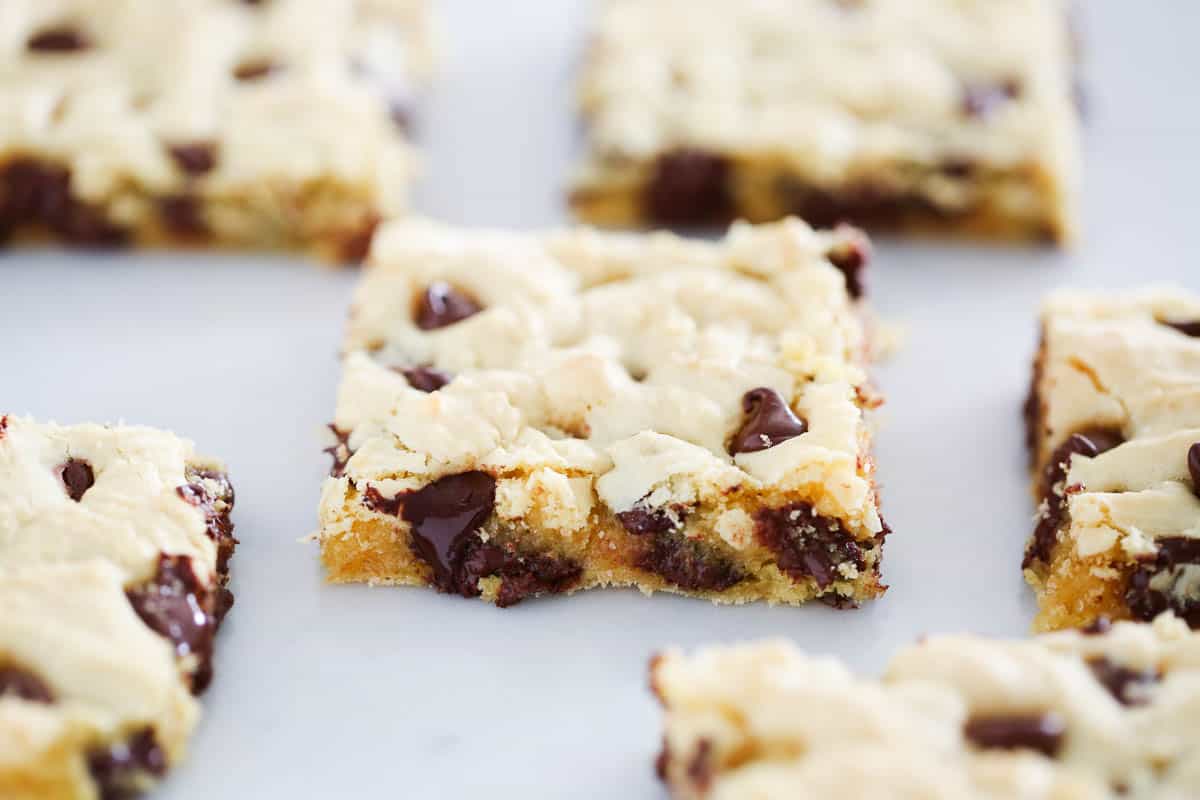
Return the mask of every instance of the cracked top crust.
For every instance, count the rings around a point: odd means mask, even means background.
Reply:
[[[580,230],[543,235],[457,231],[427,222],[395,222],[378,233],[352,314],[335,427],[349,434],[345,478],[332,478],[326,490],[338,495],[345,479],[392,497],[449,474],[481,469],[501,479],[497,492],[499,513],[527,508],[534,493],[542,512],[565,531],[583,526],[594,499],[621,513],[648,496],[656,507],[715,500],[738,488],[767,494],[818,487],[820,510],[872,535],[882,529],[875,507],[859,389],[865,389],[863,329],[841,273],[824,255],[854,231],[816,232],[793,219],[768,227],[735,226],[719,243],[688,241],[668,234],[619,235]],[[744,395],[758,387],[773,389],[807,422],[807,431],[758,452],[729,453],[729,442],[742,424]],[[482,310],[441,327],[423,328],[421,313],[432,285],[448,286]],[[432,394],[412,387],[402,371],[430,364],[451,380]],[[723,525],[735,540],[737,519]]]
[[[112,203],[118,217],[131,183],[152,194],[168,194],[186,186],[213,198],[267,192],[272,184],[307,184],[331,178],[377,196],[381,214],[401,211],[412,160],[390,111],[407,103],[413,81],[430,70],[424,3],[419,0],[273,0],[265,4],[222,0],[8,0],[0,8],[0,153],[33,154],[71,168],[72,190],[87,201]],[[216,159],[184,154],[177,163],[168,148],[209,147]]]
[[[1039,387],[1043,417],[1036,443],[1041,462],[1072,433],[1092,429],[1108,429],[1120,433],[1121,443],[1092,457],[1076,453],[1071,459],[1064,486],[1084,488],[1068,497],[1072,525],[1079,531],[1075,541],[1082,556],[1105,551],[1119,540],[1131,556],[1154,554],[1153,540],[1168,537],[1200,538],[1200,503],[1188,464],[1189,449],[1200,439],[1200,324],[1191,330],[1188,323],[1200,323],[1200,297],[1172,289],[1154,289],[1136,293],[1112,294],[1061,292],[1050,296],[1043,309],[1042,375]]]
[[[651,683],[666,709],[664,768],[677,797],[859,797],[1040,800],[1054,798],[1185,798],[1200,793],[1200,637],[1177,619],[1165,614],[1152,625],[1119,623],[1104,631],[1056,633],[1021,641],[989,640],[971,636],[937,636],[897,653],[881,680],[857,679],[833,659],[804,656],[787,642],[774,642],[704,650],[689,658],[673,651],[655,660]]]
[[[162,554],[190,557],[198,577],[208,583],[217,567],[217,545],[207,532],[205,511],[183,496],[179,489],[197,480],[188,468],[222,471],[221,463],[196,456],[191,442],[167,432],[136,426],[108,427],[91,424],[64,426],[11,416],[0,416],[0,560],[5,566],[104,559],[119,568],[127,585],[153,577]],[[74,477],[75,469],[86,477]]]
[[[581,90],[597,161],[645,160],[669,149],[694,148],[728,154],[777,158],[818,184],[834,183],[857,173],[879,173],[879,164],[940,165],[973,162],[998,171],[1031,162],[1050,174],[1066,178],[1074,173],[1071,48],[1063,2],[1040,0],[755,0],[605,0]]]

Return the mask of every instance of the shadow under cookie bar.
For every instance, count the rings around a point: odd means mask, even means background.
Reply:
[[[1200,515],[1200,354],[1200,306],[1193,295],[1166,289],[1121,294],[1059,293],[1047,301],[1025,414],[1037,509],[1034,530],[1027,543],[1022,567],[1039,600],[1035,627],[1044,630],[1088,625],[1100,617],[1148,621],[1165,611],[1172,611],[1193,627],[1200,627],[1200,540],[1195,531]]]
[[[647,592],[672,591],[725,603],[821,601],[848,607],[883,593],[878,569],[886,527],[878,516],[867,418],[879,402],[861,366],[868,349],[856,299],[864,292],[867,244],[856,231],[815,232],[795,221],[759,230],[744,225],[720,245],[703,245],[667,236],[629,238],[584,232],[542,237],[507,234],[480,238],[435,226],[395,225],[372,254],[352,319],[350,341],[368,346],[348,354],[329,452],[335,461],[320,504],[320,550],[330,580],[423,585],[508,606],[526,597],[603,586],[635,586]],[[620,320],[625,297],[640,305],[660,292],[666,320],[679,315],[674,329],[714,342],[754,324],[706,302],[707,294],[755,297],[772,284],[738,262],[782,253],[778,290],[816,304],[810,313],[783,305],[761,311],[784,327],[759,334],[755,360],[741,366],[695,352],[686,334],[678,352],[644,368],[631,365],[639,332]],[[611,440],[603,439],[611,409],[652,407],[673,396],[680,403],[701,402],[700,390],[717,393],[707,404],[736,403],[723,441],[698,443],[636,423]],[[479,356],[494,363],[459,370],[415,355],[421,347],[456,341],[446,358],[471,362],[472,326],[509,325],[514,313],[526,316],[515,341]],[[847,328],[850,351],[819,355],[802,333],[806,324]],[[720,384],[748,380],[735,370],[774,370],[776,361],[804,378],[778,372],[791,391],[764,385],[740,392]],[[573,303],[592,332],[572,341],[593,342],[594,351],[544,337],[555,319],[574,319]],[[586,276],[580,285],[546,301],[549,325],[519,304],[569,276]],[[495,451],[456,452],[455,431],[502,437]],[[411,475],[410,466],[444,458],[473,467]],[[689,322],[675,305],[685,291],[697,310]],[[539,260],[556,277],[530,275],[529,259]],[[508,293],[514,306],[484,295],[491,291]],[[681,368],[678,386],[657,381]],[[463,270],[454,285],[442,270]],[[529,404],[540,391],[553,400]],[[811,297],[799,287],[812,280]],[[829,295],[828,308],[813,298]],[[477,274],[467,265],[481,258]]]

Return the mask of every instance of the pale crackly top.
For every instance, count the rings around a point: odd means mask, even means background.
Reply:
[[[1071,49],[1063,3],[1053,0],[605,0],[580,90],[597,159],[647,159],[667,149],[695,147],[736,155],[777,158],[820,184],[881,164],[908,163],[927,166],[974,161],[997,170],[1032,161],[1053,174],[1071,175],[1075,168],[1072,150]],[[981,113],[966,113],[968,102],[977,103]]]
[[[766,226],[737,225],[718,243],[690,241],[667,234],[623,235],[581,230],[543,235],[460,231],[426,222],[397,222],[379,231],[351,316],[344,376],[335,419],[354,452],[343,479],[328,482],[325,503],[340,507],[346,479],[390,496],[453,473],[482,469],[500,478],[497,512],[519,518],[536,492],[542,513],[567,532],[583,527],[595,498],[617,513],[645,498],[652,506],[720,500],[733,486],[756,492],[810,491],[819,510],[871,534],[880,531],[870,479],[858,463],[868,435],[855,393],[865,384],[863,329],[841,273],[824,255],[847,234],[813,231],[797,220]],[[743,421],[742,395],[759,386],[776,390],[808,423],[808,432],[768,449],[730,457],[725,445]],[[472,296],[485,310],[444,328],[422,331],[414,321],[414,309],[426,287],[441,280]],[[452,382],[433,394],[418,391],[393,369],[430,364],[453,375]]]
[[[190,556],[197,577],[207,582],[214,573],[217,555],[215,542],[207,535],[204,511],[181,495],[178,488],[189,484],[188,466],[220,470],[220,463],[196,456],[192,443],[167,432],[136,426],[109,427],[92,424],[63,426],[12,416],[0,417],[0,564],[9,567],[42,563],[82,562],[92,559],[105,560],[119,569],[128,585],[154,576],[161,554]],[[72,498],[61,474],[69,459],[81,460],[90,468],[94,481],[77,500]]]
[[[1200,635],[1169,614],[1150,624],[1118,623],[1101,636],[1066,631],[1017,642],[966,636],[937,636],[897,653],[881,680],[856,678],[834,659],[806,656],[784,641],[705,650],[689,658],[673,651],[657,660],[651,681],[666,707],[666,743],[673,758],[690,759],[705,739],[714,769],[707,798],[862,797],[933,800],[1075,800],[1109,798],[1180,800],[1200,794]],[[983,748],[965,733],[968,719],[1042,715],[1055,714],[1063,732],[1054,758],[1028,749]],[[1104,665],[1136,676],[1123,686]],[[722,769],[725,756],[737,765]]]
[[[1094,457],[1073,455],[1064,485],[1080,485],[1085,490],[1069,496],[1069,508],[1078,551],[1085,556],[1107,550],[1119,541],[1132,556],[1154,554],[1153,539],[1168,536],[1200,537],[1200,500],[1195,493],[1187,462],[1190,446],[1200,441],[1200,338],[1171,326],[1200,322],[1200,297],[1184,291],[1163,288],[1123,294],[1062,291],[1051,296],[1043,307],[1044,362],[1041,389],[1046,424],[1040,433],[1043,456],[1073,433],[1090,428],[1119,429],[1125,442]]]
[[[214,167],[198,184],[209,197],[263,191],[275,181],[291,185],[330,178],[360,186],[381,198],[381,212],[400,210],[412,159],[389,112],[392,101],[405,99],[415,79],[428,72],[428,43],[425,38],[425,4],[417,0],[274,0],[258,3],[229,0],[6,0],[0,6],[0,150],[43,155],[72,168],[72,189],[90,201],[110,201],[133,183],[155,194],[179,189],[185,177],[167,154],[164,144],[215,143],[219,154]],[[63,30],[83,38],[86,47],[66,52],[30,49],[29,42],[37,36]],[[239,67],[268,63],[279,68],[268,76],[243,81],[234,76]]]

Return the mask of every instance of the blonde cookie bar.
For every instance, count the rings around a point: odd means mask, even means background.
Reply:
[[[377,219],[403,213],[414,162],[402,128],[413,86],[430,71],[426,2],[417,0],[5,0],[0,15],[0,236],[54,239],[81,246],[114,246],[128,243],[306,248],[332,259],[361,259]]]
[[[116,798],[146,786],[180,758],[198,710],[190,694],[202,691],[211,679],[214,635],[233,599],[227,588],[229,560],[236,545],[230,515],[235,495],[220,463],[195,455],[191,443],[161,431],[133,426],[55,425],[7,415],[0,417],[0,773],[0,796],[7,798]]]
[[[604,0],[579,91],[590,144],[569,198],[577,214],[600,224],[707,224],[738,217],[761,223],[794,214],[820,226],[845,221],[874,228],[1067,241],[1076,233],[1078,159],[1077,115],[1073,101],[1073,53],[1064,4],[1054,0]]]
[[[1124,293],[1060,292],[1049,297],[1042,310],[1040,344],[1026,413],[1039,508],[1035,530],[1029,541],[1023,567],[1038,596],[1040,612],[1035,624],[1042,629],[1086,624],[1100,615],[1147,620],[1168,609],[1200,628],[1200,374],[1200,296],[1166,288]]]
[[[702,650],[692,656],[670,651],[652,661],[651,685],[665,709],[664,746],[657,766],[677,800],[783,800],[787,798],[887,798],[897,800],[1182,800],[1200,795],[1200,636],[1168,613],[1149,625],[1126,622],[1012,642],[964,635],[931,637],[896,654],[881,679],[858,678],[833,658],[809,656],[781,641]]]
[[[765,228],[737,225],[715,244],[668,235],[608,235],[585,230],[545,234],[462,231],[425,222],[393,223],[379,232],[355,299],[346,344],[345,372],[333,424],[335,465],[321,498],[319,541],[331,580],[424,585],[509,606],[526,596],[609,585],[678,592],[725,602],[747,601],[856,603],[882,594],[878,568],[885,527],[878,513],[867,415],[878,402],[863,369],[867,344],[855,294],[862,293],[867,243],[854,231],[815,232],[802,222],[791,220]]]

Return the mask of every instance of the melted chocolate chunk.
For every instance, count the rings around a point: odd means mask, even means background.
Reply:
[[[1194,493],[1200,496],[1200,442],[1192,444],[1189,448],[1187,456],[1187,463]]]
[[[1164,321],[1160,323],[1165,325],[1189,337],[1200,337],[1200,320],[1190,321]]]
[[[619,512],[615,515],[624,528],[630,533],[636,535],[656,534],[674,530],[680,526],[685,515],[685,509],[680,506],[675,506],[670,509],[664,508],[652,508],[638,505],[627,511]]]
[[[142,787],[140,777],[147,774],[158,778],[166,773],[167,763],[165,754],[158,745],[152,728],[147,727],[120,743],[98,748],[90,752],[87,759],[89,771],[98,786],[101,800],[127,800],[139,794]]]
[[[70,193],[71,173],[64,168],[29,159],[15,159],[0,168],[0,232],[6,234],[23,225],[44,225],[67,243],[88,247],[111,247],[125,244],[128,238],[126,232],[108,221],[100,210],[81,203]]]
[[[158,212],[166,229],[173,234],[188,237],[202,236],[208,233],[208,227],[204,218],[202,202],[194,195],[187,193],[181,193],[158,198],[157,203]]]
[[[397,370],[403,374],[411,387],[423,392],[431,393],[440,389],[452,380],[452,376],[445,372],[429,366],[411,367]]]
[[[750,453],[768,449],[806,432],[807,423],[798,417],[778,393],[772,389],[761,387],[749,391],[743,397],[742,404],[745,415],[743,425],[733,437],[729,446],[729,454]]]
[[[59,53],[80,51],[89,49],[91,45],[88,39],[78,30],[72,27],[63,26],[43,30],[32,36],[27,42],[27,47],[30,51],[43,52],[55,52]]]
[[[646,538],[641,550],[634,558],[635,566],[656,574],[678,587],[691,591],[723,591],[741,582],[746,577],[736,565],[699,541],[689,539],[681,531],[671,530],[665,532],[656,533]]]
[[[1089,660],[1087,664],[1097,681],[1106,688],[1119,703],[1126,706],[1143,705],[1148,701],[1145,692],[1146,687],[1158,682],[1161,678],[1158,672],[1153,670],[1133,670],[1115,663],[1104,657],[1098,657]]]
[[[852,298],[858,299],[866,295],[866,285],[865,278],[871,252],[865,242],[857,239],[848,239],[839,243],[826,253],[827,259],[842,272],[845,277],[847,290]]]
[[[209,142],[198,142],[187,144],[169,145],[167,148],[168,152],[177,165],[188,175],[202,175],[212,170],[216,164],[217,154],[216,144]]]
[[[1190,574],[1200,569],[1200,539],[1185,537],[1170,537],[1156,540],[1158,551],[1155,557],[1140,565],[1130,577],[1125,599],[1133,618],[1149,622],[1166,610],[1173,611],[1193,629],[1200,629],[1200,595],[1194,591],[1194,580],[1189,580]]]
[[[414,317],[417,325],[421,330],[433,330],[448,326],[479,313],[483,308],[474,298],[444,282],[438,281],[429,285],[422,294],[417,304]]]
[[[998,714],[976,715],[969,718],[964,727],[964,736],[979,748],[1008,750],[1023,749],[1033,750],[1051,758],[1055,757],[1061,747],[1065,733],[1065,722],[1057,713],[1049,712],[1043,714]]]
[[[1071,436],[1054,451],[1044,470],[1040,487],[1040,493],[1045,502],[1045,507],[1040,514],[1036,528],[1023,558],[1022,569],[1028,568],[1039,562],[1048,563],[1057,540],[1059,530],[1065,522],[1068,494],[1079,491],[1081,487],[1063,487],[1073,455],[1095,457],[1121,444],[1125,440],[1119,431],[1098,428],[1084,430]]]
[[[482,542],[476,534],[467,538],[462,549],[461,566],[455,569],[454,592],[466,597],[478,596],[480,592],[478,586],[480,579],[495,577],[501,579],[495,600],[497,606],[503,608],[514,605],[527,597],[564,592],[575,585],[582,574],[581,566],[569,559],[540,555],[519,556],[499,546]]]
[[[33,673],[17,666],[10,664],[0,666],[0,698],[9,697],[15,697],[26,701],[47,704],[53,703],[55,699],[53,693],[47,685]]]
[[[756,514],[756,534],[760,542],[775,554],[778,568],[795,580],[814,579],[819,589],[825,590],[840,578],[839,565],[850,564],[860,571],[866,568],[864,546],[843,529],[837,520],[818,515],[810,504],[795,503],[779,508],[762,510]],[[875,545],[867,544],[867,550]]]
[[[328,428],[336,438],[336,443],[323,451],[331,456],[333,462],[330,469],[330,476],[336,478],[344,475],[346,465],[352,454],[348,444],[350,432],[341,430],[331,423]]]
[[[233,74],[238,81],[251,82],[260,80],[282,70],[282,66],[270,61],[256,60],[242,63],[235,68]]]
[[[224,580],[228,574],[228,564],[238,543],[233,534],[234,527],[230,515],[235,502],[234,490],[226,474],[202,468],[189,467],[185,474],[190,483],[176,488],[178,495],[187,502],[200,508],[205,514],[207,536],[217,544],[218,552],[216,568],[219,576]]]
[[[93,469],[86,460],[71,458],[60,467],[60,476],[67,493],[72,500],[79,502],[87,490],[93,486],[95,481]]]
[[[435,582],[439,589],[450,592],[458,588],[455,574],[465,555],[462,551],[465,540],[482,526],[494,509],[496,483],[494,477],[482,472],[467,472],[442,478],[420,489],[403,496],[402,518],[411,524],[412,547],[415,553],[433,568]]]
[[[403,494],[390,498],[385,497],[376,487],[368,486],[364,492],[362,502],[365,507],[375,512],[394,516],[398,515],[404,499]]]
[[[979,84],[971,84],[964,87],[962,98],[962,111],[966,116],[983,119],[989,116],[1002,106],[1015,99],[1021,94],[1021,85],[1013,79],[999,83]]]
[[[125,592],[135,611],[150,628],[171,642],[180,657],[194,656],[198,661],[193,678],[193,691],[199,693],[210,683],[212,675],[212,651],[216,622],[213,593],[196,575],[190,558],[183,556],[170,556],[163,554],[160,558],[155,578],[143,585]]]
[[[733,215],[733,202],[729,186],[730,163],[724,157],[698,150],[680,150],[658,156],[644,194],[645,213],[651,222],[664,225],[713,225],[727,222]]]

